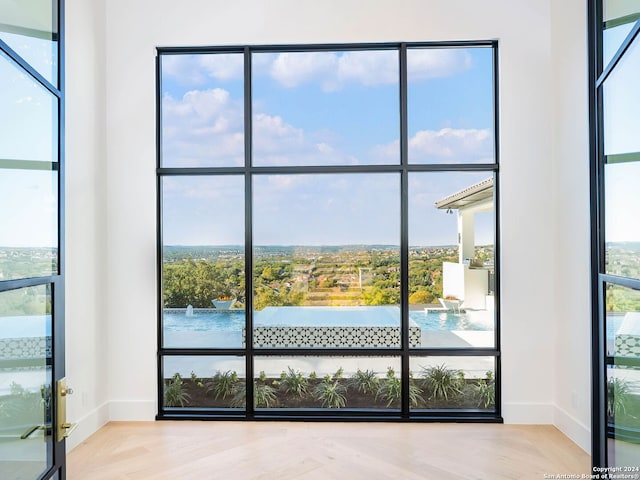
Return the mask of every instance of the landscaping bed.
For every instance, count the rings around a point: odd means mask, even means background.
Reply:
[[[401,380],[390,367],[384,375],[368,370],[359,370],[349,377],[345,377],[341,368],[334,373],[320,377],[313,372],[306,376],[301,372],[289,368],[277,378],[268,377],[262,372],[254,383],[254,408],[295,408],[318,409],[324,408],[375,409],[401,409]],[[494,409],[495,387],[492,372],[487,372],[487,377],[480,379],[466,379],[462,371],[448,368],[443,365],[423,369],[416,378],[411,377],[409,394],[411,409]],[[246,382],[233,371],[218,372],[211,377],[200,378],[193,374],[188,378],[183,378],[177,373],[165,380],[164,395],[164,407],[217,408],[245,408]]]

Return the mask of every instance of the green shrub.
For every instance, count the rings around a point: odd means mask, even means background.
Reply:
[[[425,380],[425,387],[430,394],[429,399],[434,400],[450,400],[456,398],[462,391],[464,384],[464,375],[462,371],[448,368],[443,364],[438,366],[426,368],[423,367],[423,376]]]
[[[401,392],[402,388],[400,379],[396,378],[394,368],[389,367],[385,378],[381,381],[376,394],[376,399],[380,398],[384,401],[386,401],[386,406],[388,407],[395,403],[399,402],[401,398]]]
[[[472,386],[472,393],[478,407],[481,408],[492,408],[495,403],[495,386],[493,377],[493,373],[489,371],[485,379],[480,380]]]
[[[618,415],[626,413],[629,396],[629,386],[625,379],[614,377],[607,380],[607,413],[610,423]]]
[[[371,370],[367,370],[363,371],[359,368],[349,381],[348,386],[359,392],[365,394],[372,393],[376,392],[378,388],[379,380],[376,376],[375,372]]]
[[[207,389],[207,393],[212,392],[217,400],[219,398],[224,399],[228,396],[234,393],[234,388],[239,380],[236,371],[227,371],[223,373],[217,371],[210,382],[206,383]]]
[[[190,400],[190,395],[184,391],[183,381],[179,373],[175,373],[173,377],[165,383],[164,390],[164,405],[167,407],[178,407],[176,406],[184,407],[186,403]]]
[[[307,389],[308,381],[302,374],[300,371],[294,371],[291,367],[287,367],[288,371],[286,372],[283,371],[280,378],[280,389],[287,393],[289,393],[301,397],[307,393]]]
[[[346,404],[346,388],[337,380],[333,380],[328,374],[322,382],[318,384],[314,390],[314,396],[317,400],[322,402],[322,406],[328,408],[343,408]]]
[[[254,383],[254,408],[268,408],[274,406],[277,402],[276,390],[272,386],[261,383]],[[244,381],[240,381],[235,384],[233,392],[233,396],[230,403],[231,407],[244,408],[246,404],[246,384]]]

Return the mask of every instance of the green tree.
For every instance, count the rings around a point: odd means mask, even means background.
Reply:
[[[304,301],[306,295],[302,292],[284,289],[283,291],[277,290],[267,286],[262,286],[257,288],[254,298],[254,310],[261,310],[268,306],[288,306],[301,305]]]
[[[432,293],[428,291],[424,290],[417,290],[409,296],[409,304],[428,304],[434,302],[434,297]]]

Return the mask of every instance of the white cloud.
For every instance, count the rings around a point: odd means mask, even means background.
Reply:
[[[271,63],[267,73],[282,86],[292,88],[305,83],[319,83],[323,91],[336,91],[351,83],[367,86],[397,84],[399,77],[399,58],[397,50],[368,50],[366,51],[329,52],[288,52],[266,56],[262,59]],[[408,81],[419,81],[431,78],[447,77],[471,68],[472,62],[470,54],[464,49],[415,49],[408,52]],[[263,66],[258,73],[264,70]]]
[[[190,90],[179,99],[165,93],[162,104],[163,154],[163,165],[172,167],[185,166],[239,166],[244,164],[243,102],[232,98],[226,90],[217,88],[208,90]],[[315,165],[356,164],[359,160],[343,152],[328,140],[328,134],[323,131],[307,133],[300,128],[288,123],[280,116],[263,113],[256,113],[253,122],[253,152],[255,165]]]
[[[432,157],[455,160],[460,156],[467,157],[484,157],[491,154],[491,137],[489,129],[460,129],[444,128],[438,131],[423,130],[417,132],[413,137],[409,139],[409,155],[419,158],[428,157]]]
[[[326,132],[317,132],[308,133],[303,130],[285,122],[281,117],[262,113],[254,115],[253,130],[253,153],[254,165],[334,165],[355,164],[359,163],[358,159],[341,151],[326,141]]]
[[[294,53],[286,52],[276,55],[270,66],[269,73],[280,85],[287,87],[294,87],[303,83],[314,82],[319,82],[324,83],[330,81],[332,72],[337,72],[338,68],[338,58],[335,53],[327,52],[298,52]]]
[[[202,55],[198,60],[199,64],[207,73],[210,77],[222,80],[233,80],[243,78],[244,66],[244,59],[242,54],[216,54],[214,55]]]
[[[399,76],[399,57],[396,51],[354,51],[343,53],[339,58],[339,66],[337,74],[340,83],[353,82],[368,86],[372,85],[389,84],[397,84]]]
[[[465,49],[410,49],[407,54],[407,73],[409,82],[419,81],[432,78],[438,78],[451,76],[471,68],[472,64],[471,55]]]
[[[184,94],[182,98],[176,99],[167,93],[163,98],[162,110],[163,144],[163,165],[168,166],[221,166],[242,165],[244,160],[243,109],[242,102],[232,99],[227,91],[218,88],[209,90],[192,90]]]
[[[399,53],[394,50],[365,50],[361,51],[331,52],[304,52],[258,53],[252,55],[252,66],[254,77],[269,76],[286,89],[309,83],[319,84],[323,91],[327,92],[339,90],[348,84],[357,84],[367,86],[397,84],[399,76]],[[201,86],[211,79],[221,81],[242,80],[244,68],[243,55],[236,53],[222,54],[166,55],[162,56],[162,70],[164,75],[175,78],[183,85]],[[442,49],[424,48],[408,50],[408,78],[409,82],[451,76],[472,67],[472,59],[467,50],[454,48]]]
[[[241,80],[243,77],[244,65],[243,54],[231,53],[227,54],[222,53],[218,54],[171,55],[162,55],[162,72],[164,76],[168,76],[176,79],[181,85],[198,86],[204,85],[210,79],[222,81]]]
[[[415,163],[433,162],[438,163],[477,163],[484,162],[491,163],[493,159],[492,135],[490,129],[462,129],[444,128],[439,130],[421,130],[409,139],[408,149],[410,162]],[[399,157],[399,144],[398,140],[372,148],[372,154],[374,158],[391,160]]]

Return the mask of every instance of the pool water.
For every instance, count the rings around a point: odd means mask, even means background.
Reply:
[[[418,324],[422,330],[441,331],[447,331],[470,330],[480,331],[493,330],[492,325],[491,326],[480,323],[473,322],[469,316],[463,313],[439,312],[409,311],[409,317]]]
[[[220,312],[195,313],[191,316],[187,316],[183,313],[164,313],[164,331],[241,331],[245,325],[245,311],[224,311]],[[466,314],[456,314],[449,312],[438,312],[410,311],[409,315],[411,320],[423,330],[440,331],[473,330],[491,330],[490,326],[484,324],[472,322]]]

